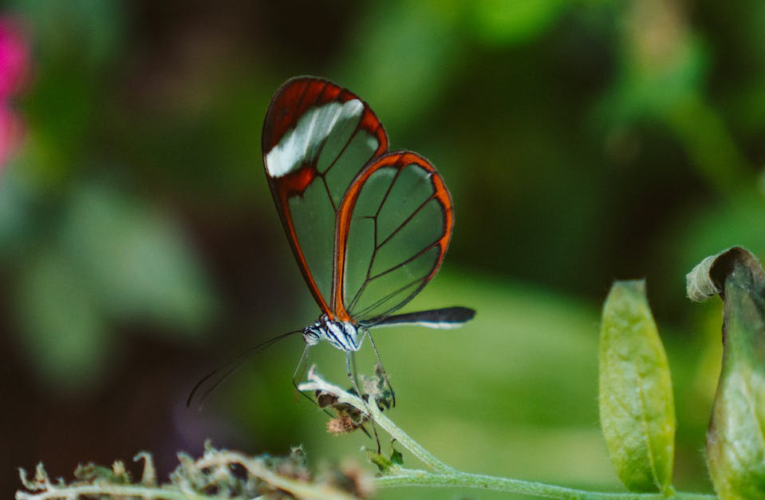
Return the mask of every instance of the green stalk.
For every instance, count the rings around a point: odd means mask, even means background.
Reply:
[[[380,487],[397,487],[414,486],[437,487],[460,487],[489,490],[529,495],[546,498],[573,500],[600,500],[604,499],[625,500],[664,500],[668,498],[659,493],[628,493],[594,492],[563,487],[543,483],[455,471],[447,474],[403,469],[396,469],[395,474],[378,478],[375,484]],[[687,493],[676,493],[670,498],[680,500],[713,500],[718,498],[714,495]]]
[[[104,485],[89,484],[78,486],[67,486],[59,489],[54,487],[39,493],[16,492],[16,500],[55,500],[59,499],[74,500],[84,497],[99,497],[106,496],[118,498],[126,497],[161,500],[206,500],[210,498],[191,491],[182,491],[178,489],[152,488],[136,485]]]

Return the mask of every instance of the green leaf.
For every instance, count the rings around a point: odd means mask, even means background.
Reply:
[[[73,194],[66,220],[62,227],[65,248],[72,255],[99,304],[110,317],[126,321],[149,320],[183,334],[198,334],[211,320],[216,305],[199,261],[174,222],[155,207],[107,186],[91,184],[79,187]]]
[[[111,336],[90,294],[69,260],[55,247],[50,247],[32,257],[27,265],[22,267],[17,292],[17,311],[22,331],[20,342],[44,383],[59,392],[73,392],[98,385],[101,373],[109,361],[111,350]]]
[[[646,298],[644,281],[614,282],[604,307],[600,343],[600,421],[611,459],[622,482],[632,491],[659,491],[670,495],[674,451],[675,417],[671,380],[667,358]]]
[[[506,44],[510,45],[523,43],[534,39],[544,34],[561,16],[566,10],[570,3],[562,0],[525,0],[510,2],[503,0],[480,0],[469,3],[472,9],[474,29],[479,38],[489,43],[500,45]]]
[[[0,182],[0,260],[5,264],[13,264],[20,255],[24,255],[28,250],[26,243],[30,239],[30,234],[34,228],[32,218],[34,207],[34,196],[31,188],[23,177],[21,169],[22,165],[11,165],[2,172],[2,178]]]
[[[110,1],[71,0],[66,2],[51,3],[44,0],[14,0],[11,6],[26,22],[32,32],[36,47],[36,56],[44,62],[79,59],[93,65],[104,64],[117,55],[124,41],[125,27],[125,8],[120,2]]]
[[[399,451],[392,447],[390,458],[391,463],[398,466],[403,466],[404,459],[403,458],[403,454]]]
[[[718,294],[724,298],[723,350],[723,364],[706,443],[707,459],[715,489],[722,499],[757,499],[765,497],[765,273],[756,258],[742,247],[735,247],[715,256],[707,258],[688,275],[689,297],[698,300]]]
[[[462,50],[455,20],[456,6],[449,2],[436,2],[379,2],[357,26],[357,34],[353,37],[359,39],[360,43],[352,44],[352,49],[345,54],[343,68],[336,78],[349,88],[363,95],[378,109],[385,109],[385,126],[398,131],[411,124],[412,118],[420,115],[439,102],[452,75],[462,61]],[[392,73],[407,76],[404,78],[389,78]]]

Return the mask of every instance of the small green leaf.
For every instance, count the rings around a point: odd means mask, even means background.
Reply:
[[[511,2],[500,0],[479,0],[468,4],[472,9],[474,24],[477,36],[486,42],[498,45],[508,45],[524,43],[535,39],[542,35],[553,26],[556,21],[561,18],[570,4],[560,0],[526,0]]]
[[[399,466],[403,466],[403,462],[404,462],[402,453],[394,448],[393,449],[393,445],[391,445],[392,451],[390,457],[390,461],[395,465]]]
[[[42,249],[20,268],[19,285],[16,291],[17,313],[22,332],[20,342],[42,380],[58,393],[76,392],[96,386],[104,369],[108,368],[111,350],[111,337],[92,296],[66,255],[54,246]]]
[[[719,294],[724,298],[723,350],[723,364],[706,443],[707,459],[715,489],[722,499],[754,499],[765,498],[765,273],[754,255],[740,247],[735,247],[715,256],[707,258],[688,275],[689,297],[697,300]]]
[[[80,272],[102,309],[112,318],[127,320],[147,319],[161,325],[170,327],[170,333],[193,335],[203,330],[214,314],[215,302],[200,262],[175,222],[157,208],[108,186],[93,183],[79,186],[73,193],[67,215],[61,227],[65,248],[74,258]]]
[[[632,491],[659,491],[670,495],[674,450],[675,416],[671,380],[667,358],[646,298],[644,281],[615,282],[605,303],[602,321],[600,347],[600,420],[611,459],[622,482]]]

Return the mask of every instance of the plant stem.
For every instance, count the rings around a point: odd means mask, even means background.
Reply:
[[[439,460],[398,427],[379,410],[376,404],[367,404],[360,398],[347,392],[341,388],[327,382],[315,373],[314,367],[308,373],[308,382],[301,383],[299,387],[300,391],[314,391],[318,390],[332,394],[338,397],[338,402],[352,405],[357,409],[369,415],[381,427],[426,465],[438,472],[447,474],[457,471]]]
[[[339,403],[349,404],[370,416],[374,421],[421,461],[436,472],[407,469],[395,466],[390,469],[390,475],[377,478],[375,484],[380,487],[424,486],[435,487],[463,487],[499,491],[566,500],[600,500],[604,499],[625,500],[662,500],[668,498],[660,493],[626,493],[594,492],[563,487],[536,482],[462,472],[451,467],[439,460],[408,435],[381,412],[374,403],[370,404],[338,387],[325,381],[311,368],[308,374],[308,381],[300,384],[299,389],[303,391],[322,391],[336,396]],[[681,500],[712,500],[718,498],[713,495],[689,493],[676,493],[671,498]]]
[[[119,498],[126,497],[162,500],[205,500],[209,497],[199,495],[192,491],[182,491],[178,489],[155,488],[133,485],[108,485],[87,484],[78,486],[68,486],[60,488],[51,488],[39,493],[29,493],[20,491],[16,493],[16,500],[50,500],[59,499],[74,500],[88,496],[107,496]]]
[[[626,493],[594,492],[574,489],[541,483],[455,471],[446,474],[404,469],[397,469],[394,475],[376,478],[376,486],[383,487],[424,486],[437,487],[463,487],[508,492],[550,498],[572,500],[599,500],[603,499],[626,500],[666,500],[665,495],[658,493]],[[718,498],[712,495],[689,493],[676,493],[671,499],[684,500],[712,500]]]

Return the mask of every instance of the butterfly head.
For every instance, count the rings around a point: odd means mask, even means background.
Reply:
[[[310,326],[303,330],[303,338],[306,344],[310,346],[313,346],[317,344],[321,338],[321,333],[315,330],[313,326]]]
[[[317,321],[311,325],[306,326],[303,330],[303,338],[305,342],[308,346],[313,346],[318,344],[321,339],[323,335],[323,330],[325,327],[326,316],[324,315]]]

